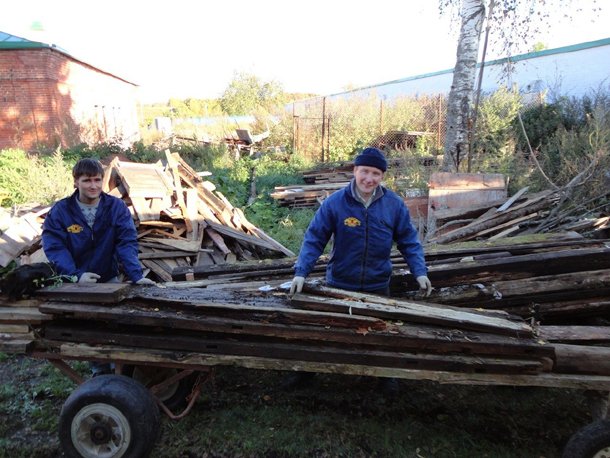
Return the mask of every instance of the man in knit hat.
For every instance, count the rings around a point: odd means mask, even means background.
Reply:
[[[326,281],[328,285],[348,290],[389,296],[389,285],[392,272],[391,251],[394,242],[426,296],[430,294],[432,287],[427,275],[422,245],[417,236],[417,231],[411,222],[410,214],[403,200],[393,192],[381,186],[387,167],[387,162],[382,152],[375,148],[366,148],[354,160],[354,176],[349,185],[329,196],[316,213],[306,232],[299,256],[295,266],[295,276],[291,285],[290,293],[301,292],[305,281],[330,239],[334,238],[333,244],[326,272]],[[284,386],[296,385],[311,378],[311,373],[298,372]],[[384,389],[392,395],[399,391],[396,379],[384,379]]]

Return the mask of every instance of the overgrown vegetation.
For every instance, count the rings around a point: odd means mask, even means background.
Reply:
[[[6,199],[2,202],[2,206],[9,206],[37,202],[41,204],[50,204],[71,193],[73,188],[73,180],[69,162],[65,162],[62,153],[57,151],[50,156],[27,155],[23,150],[3,150],[0,155],[0,189],[8,192]]]

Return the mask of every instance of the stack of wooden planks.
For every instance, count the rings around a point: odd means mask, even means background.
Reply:
[[[492,242],[484,241],[442,246],[426,247],[425,252],[429,276],[434,288],[430,298],[421,298],[417,284],[400,254],[396,252],[392,254],[393,270],[390,287],[392,297],[406,300],[488,310],[501,310],[530,321],[551,325],[586,325],[605,324],[610,317],[610,245],[608,241],[586,239],[575,233],[545,234],[509,238]],[[167,284],[179,286],[189,272],[195,280],[194,285],[212,290],[229,290],[252,292],[262,290],[281,291],[292,278],[294,259],[282,259],[222,266],[176,269],[173,278],[179,282]],[[328,259],[322,256],[308,278],[308,284],[312,287],[323,282]]]
[[[334,192],[343,188],[349,183],[347,182],[337,182],[337,183],[305,185],[300,186],[296,185],[292,186],[275,187],[273,192],[269,196],[277,200],[279,205],[284,206],[288,206],[292,208],[311,208],[321,205],[322,201]]]
[[[127,285],[97,285],[105,291],[74,284],[46,292],[38,307],[42,313],[52,315],[54,319],[37,329],[40,339],[33,339],[29,351],[54,352],[66,356],[125,359],[130,352],[146,352],[152,360],[161,352],[161,361],[168,353],[182,359],[191,354],[203,355],[207,364],[232,364],[245,358],[253,358],[269,368],[307,362],[315,364],[366,366],[369,375],[383,374],[383,369],[433,370],[485,374],[539,374],[553,370],[553,350],[538,342],[530,325],[503,312],[470,311],[440,306],[431,306],[329,289],[308,292],[290,298],[284,294],[149,288],[140,288]]]
[[[559,233],[574,231],[591,236],[608,237],[610,233],[610,217],[606,216],[594,217],[584,208],[580,208],[584,216],[567,216],[560,212],[558,205],[565,196],[565,190],[548,190],[533,194],[526,194],[529,188],[525,187],[509,198],[483,199],[471,205],[458,205],[447,208],[436,208],[428,213],[426,242],[430,244],[446,244],[476,240],[494,240],[522,235],[552,232]],[[431,188],[430,193],[430,207],[434,206]]]
[[[319,286],[309,287],[291,298],[283,292],[249,292],[143,287],[122,284],[90,285],[73,284],[45,291],[36,303],[29,301],[46,319],[30,326],[34,333],[30,340],[11,347],[0,341],[0,351],[24,352],[38,356],[62,359],[108,360],[126,363],[155,364],[186,368],[200,368],[211,365],[238,365],[266,369],[305,370],[414,378],[427,378],[464,383],[532,384],[579,387],[588,386],[588,376],[610,376],[609,333],[603,327],[547,326],[528,322],[504,311],[457,307],[356,293]]]
[[[535,194],[525,194],[528,188],[524,188],[511,197],[499,199],[464,207],[452,208],[435,211],[432,216],[433,222],[429,220],[428,227],[427,243],[434,244],[443,244],[485,239],[494,240],[523,233],[528,227],[528,222],[542,218],[559,199],[558,193],[553,191],[545,191]],[[446,228],[452,228],[448,231],[442,231]]]
[[[42,324],[51,320],[53,315],[45,314],[39,311],[40,301],[32,300],[22,300],[14,302],[9,301],[0,294],[0,351],[11,353],[26,353],[27,349],[31,347],[32,343],[37,336],[35,332]]]
[[[168,150],[166,154],[167,163],[147,164],[121,161],[116,157],[106,170],[104,178],[104,191],[124,200],[131,212],[136,224],[140,249],[139,257],[146,272],[153,272],[156,280],[170,282],[173,268],[189,266],[214,265],[244,260],[254,260],[282,256],[295,256],[292,252],[270,237],[250,222],[239,208],[234,207],[215,187],[211,182],[203,180],[179,155]],[[5,267],[21,255],[20,264],[46,260],[40,245],[43,218],[50,207],[38,208],[12,223],[0,237],[0,266]]]

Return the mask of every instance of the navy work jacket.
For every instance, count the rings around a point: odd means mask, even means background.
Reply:
[[[59,274],[79,277],[85,272],[91,272],[100,275],[99,282],[106,282],[119,275],[118,260],[122,263],[124,272],[130,281],[135,282],[143,277],[141,266],[138,259],[139,248],[136,230],[130,212],[122,200],[104,193],[100,194],[100,202],[96,215],[93,230],[89,227],[77,202],[79,194],[76,190],[72,195],[57,202],[46,216],[43,226],[42,240],[44,252],[48,259],[54,262]]]
[[[393,192],[381,186],[377,189],[374,200],[367,209],[363,203],[355,198],[352,192],[354,180],[349,185],[327,197],[316,213],[306,232],[299,256],[295,268],[295,275],[307,277],[330,239],[335,236],[326,273],[326,280],[329,285],[349,290],[374,291],[388,286],[392,271],[390,256],[393,242],[396,242],[398,249],[409,266],[411,272],[415,277],[427,275],[422,245],[417,236],[417,231],[411,222],[410,214],[403,200]]]

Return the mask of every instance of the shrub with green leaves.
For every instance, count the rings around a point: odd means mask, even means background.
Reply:
[[[2,202],[2,206],[10,206],[36,202],[45,205],[51,204],[58,200],[71,194],[74,189],[71,164],[65,162],[62,154],[59,150],[49,156],[28,155],[25,151],[10,149],[1,151],[0,158],[0,190],[8,191],[8,197]]]

